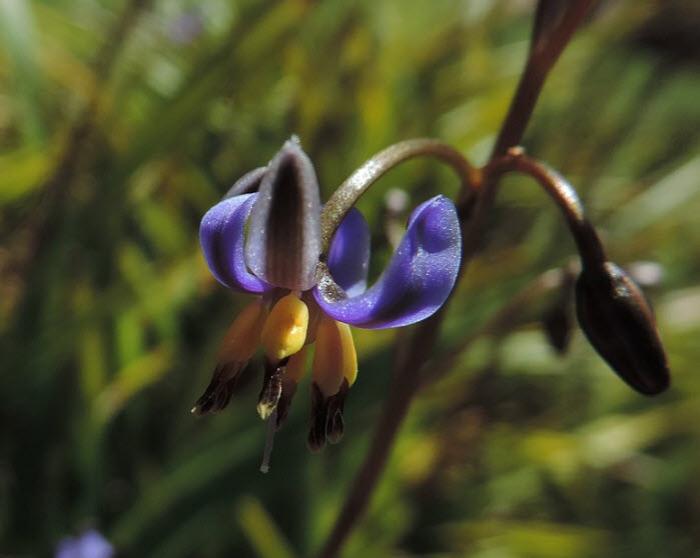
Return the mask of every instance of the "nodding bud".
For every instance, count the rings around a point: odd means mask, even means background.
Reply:
[[[565,355],[570,345],[572,330],[572,318],[570,309],[564,302],[558,301],[546,311],[541,320],[543,330],[550,345],[558,355]]]
[[[573,327],[573,290],[575,275],[567,270],[561,271],[561,279],[555,299],[544,312],[541,318],[541,323],[543,331],[550,345],[558,355],[564,355],[567,351],[569,347],[572,335]]]
[[[579,323],[591,344],[621,378],[634,389],[645,395],[656,395],[667,389],[671,382],[665,353],[657,331],[653,314],[642,292],[624,271],[610,261],[597,266],[585,267],[578,278],[576,286],[576,304]]]

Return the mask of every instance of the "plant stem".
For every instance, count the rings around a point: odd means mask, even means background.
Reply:
[[[473,185],[475,181],[476,171],[459,151],[438,140],[427,138],[418,138],[399,142],[390,146],[369,159],[348,177],[337,189],[326,203],[321,214],[322,253],[328,252],[333,234],[346,214],[366,191],[381,177],[400,163],[416,157],[430,157],[440,160],[452,168],[460,179],[462,191],[476,195]]]
[[[512,148],[502,157],[492,160],[483,171],[487,176],[486,180],[496,191],[499,178],[508,172],[521,172],[533,178],[553,200],[557,205],[566,220],[572,235],[577,245],[583,265],[594,267],[607,260],[604,249],[594,228],[586,218],[582,204],[576,191],[566,179],[553,169],[540,161],[526,156],[522,148]]]
[[[332,558],[338,555],[348,537],[367,508],[374,489],[383,471],[399,429],[422,382],[423,367],[432,353],[445,314],[451,301],[451,296],[442,308],[430,318],[420,323],[407,335],[403,335],[397,345],[392,382],[387,400],[375,431],[370,448],[352,484],[336,521],[317,558]],[[543,46],[531,50],[526,66],[492,152],[490,160],[506,154],[509,148],[516,146],[521,140],[549,71],[561,53],[590,6],[593,0],[579,0],[574,2],[560,24]],[[462,228],[463,250],[460,278],[477,251],[486,216],[493,203],[496,188],[488,182],[481,184],[483,176],[473,172],[471,186],[478,194],[475,199],[462,193],[458,208]]]

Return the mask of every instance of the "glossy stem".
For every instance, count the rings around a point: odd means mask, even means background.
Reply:
[[[500,177],[511,172],[520,172],[533,178],[555,202],[566,220],[573,237],[577,245],[583,267],[596,267],[607,260],[604,249],[594,228],[586,218],[583,206],[576,191],[570,183],[556,171],[542,162],[527,156],[521,148],[511,148],[505,156],[495,159],[486,167],[485,172],[488,177],[486,181],[494,191],[497,189]]]
[[[412,329],[408,334],[403,336],[397,345],[392,384],[369,450],[351,486],[335,524],[318,555],[319,558],[333,558],[339,554],[348,537],[366,510],[375,487],[382,473],[403,420],[421,384],[423,368],[433,350],[443,319],[452,299],[451,296],[438,312]],[[553,34],[550,40],[536,50],[532,49],[524,72],[493,150],[491,160],[506,153],[508,149],[519,144],[549,71],[590,6],[592,0],[577,0],[561,24],[561,29]],[[463,253],[461,276],[477,251],[479,234],[483,228],[485,217],[493,203],[495,187],[482,188],[483,175],[477,170],[469,169],[469,182],[463,186],[458,209],[462,223]],[[331,230],[321,217],[325,243],[329,241],[335,228]],[[543,63],[549,59],[551,63]]]
[[[322,253],[327,253],[333,235],[345,215],[356,203],[369,187],[390,170],[402,162],[418,157],[432,157],[444,162],[453,169],[460,179],[463,191],[473,192],[475,170],[460,152],[446,144],[434,139],[420,138],[400,142],[392,145],[372,157],[351,174],[339,187],[325,204],[321,216]]]

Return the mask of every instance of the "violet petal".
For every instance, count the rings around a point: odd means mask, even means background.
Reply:
[[[242,177],[236,181],[223,197],[222,200],[241,195],[256,192],[259,188],[261,182],[266,170],[266,167],[259,167],[247,173]]]
[[[366,290],[369,259],[370,253],[370,232],[366,220],[357,209],[353,208],[347,213],[334,235],[332,240],[328,258],[328,267],[335,282],[344,290],[349,298],[360,294]]]
[[[253,207],[258,194],[246,194],[225,199],[214,206],[204,215],[200,225],[200,241],[206,261],[211,272],[218,281],[229,288],[257,294],[270,290],[269,285],[248,271],[246,266],[244,254],[245,232],[245,223]]]
[[[461,234],[456,210],[452,201],[442,195],[422,203],[412,214],[405,234],[389,265],[380,278],[371,288],[358,296],[343,298],[342,292],[327,271],[314,291],[316,300],[325,313],[335,319],[357,327],[377,329],[409,325],[429,317],[445,302],[455,283],[458,273],[461,257]]]
[[[313,165],[296,141],[291,140],[286,142],[269,164],[260,184],[258,197],[251,213],[249,228],[251,232],[245,246],[246,261],[251,270],[270,284],[278,287],[301,291],[310,289],[315,284],[315,271],[320,253],[320,205],[318,183]]]

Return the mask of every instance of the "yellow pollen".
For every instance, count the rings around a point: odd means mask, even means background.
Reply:
[[[344,379],[348,382],[348,386],[352,386],[357,376],[357,356],[350,327],[346,324],[338,322],[324,315],[319,323],[316,335],[316,345],[313,363],[313,380],[325,396],[329,397],[338,393]]]
[[[269,359],[273,361],[278,361],[296,353],[303,347],[306,337],[309,319],[309,312],[306,304],[293,294],[289,294],[279,300],[273,307],[264,323],[261,336],[261,343]]]

